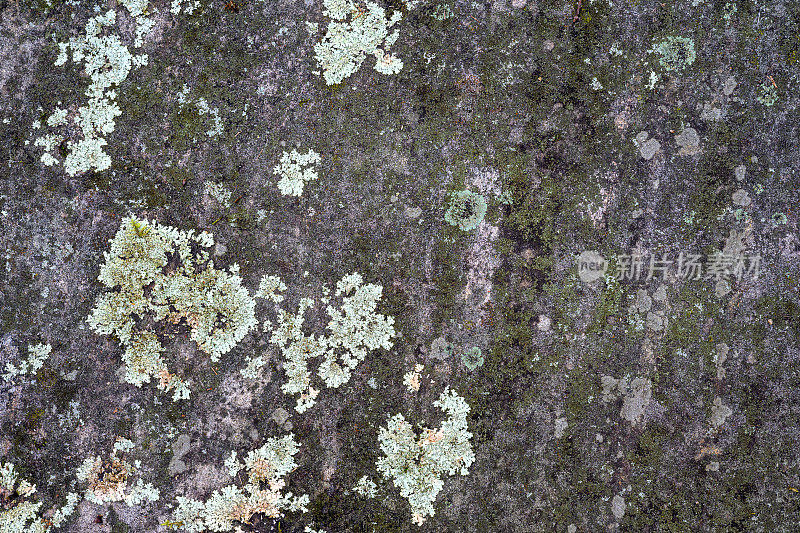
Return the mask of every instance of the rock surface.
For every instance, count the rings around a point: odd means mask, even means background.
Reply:
[[[61,529],[72,533],[168,531],[177,496],[203,499],[233,481],[224,463],[233,450],[242,458],[272,437],[293,433],[300,447],[286,490],[311,497],[307,512],[289,512],[278,521],[260,515],[245,531],[408,532],[795,531],[800,523],[798,450],[800,399],[800,233],[800,138],[800,8],[797,2],[509,1],[378,2],[388,15],[399,11],[398,39],[386,50],[403,61],[398,73],[380,73],[373,55],[339,85],[326,85],[313,51],[330,21],[321,2],[158,0],[134,17],[123,2],[102,3],[98,12],[115,11],[116,21],[98,31],[129,49],[95,72],[95,78],[125,72],[101,91],[106,101],[88,118],[90,77],[72,48],[63,59],[59,44],[84,39],[95,3],[48,0],[0,1],[0,368],[24,362],[29,344],[49,343],[53,351],[37,371],[0,379],[0,461],[13,463],[36,487],[43,513],[62,504],[65,491],[83,491],[74,474],[86,457],[107,455],[119,435],[136,445],[126,456],[142,462],[136,475],[161,491],[158,503],[82,503]],[[92,332],[86,320],[104,288],[97,278],[111,239],[127,215],[214,234],[213,262],[221,269],[235,265],[251,295],[264,275],[277,275],[288,286],[282,306],[295,311],[301,298],[313,298],[303,333],[323,335],[326,302],[341,277],[354,271],[383,288],[378,311],[396,320],[392,348],[371,351],[344,386],[320,390],[316,405],[300,415],[283,389],[287,370],[262,321],[275,318],[270,303],[258,300],[259,327],[214,363],[189,338],[189,323],[179,321],[164,339],[164,360],[190,385],[191,399],[174,402],[149,382],[137,387],[120,379],[122,351],[116,339]],[[399,490],[377,472],[378,430],[394,413],[437,428],[442,414],[432,404],[447,386],[467,399],[475,460],[467,474],[446,478],[432,517],[417,527]],[[290,149],[319,152],[318,177],[305,183],[300,197],[281,195],[273,168]],[[453,191],[482,194],[489,207],[478,227],[467,232],[443,220]],[[667,36],[691,39],[697,58],[682,69],[665,70],[652,48]],[[588,249],[602,254],[609,272],[581,282],[575,258]],[[69,174],[63,162],[80,148],[96,167]],[[360,499],[352,489],[364,475],[378,483],[378,498]],[[485,363],[470,373],[457,355],[479,347]],[[425,364],[418,393],[405,389],[402,376]],[[255,355],[265,360],[254,379],[240,373]]]

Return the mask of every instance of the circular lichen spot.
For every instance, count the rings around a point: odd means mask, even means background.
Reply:
[[[696,54],[694,42],[691,38],[684,37],[669,36],[653,47],[653,51],[659,54],[659,63],[666,71],[677,71],[682,70],[693,64],[696,58]]]
[[[461,358],[463,363],[469,371],[473,371],[484,364],[484,358],[481,349],[478,347],[473,347],[462,354]]]
[[[432,342],[430,351],[430,355],[433,359],[444,360],[448,358],[453,352],[454,348],[453,344],[449,342],[442,335]]]
[[[482,195],[465,190],[452,193],[450,204],[444,216],[445,221],[452,225],[457,226],[466,232],[475,229],[485,216],[487,208],[487,204],[485,199]]]

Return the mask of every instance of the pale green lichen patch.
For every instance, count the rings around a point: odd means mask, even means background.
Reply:
[[[659,55],[659,63],[665,70],[674,72],[683,70],[694,63],[696,58],[695,44],[693,40],[686,37],[668,36],[653,47],[651,50]]]
[[[284,298],[280,293],[286,291],[287,287],[280,279],[279,277],[272,275],[264,275],[259,282],[259,287],[254,296],[257,298],[271,299],[276,305],[282,302]]]
[[[208,115],[211,123],[211,128],[205,131],[206,136],[210,138],[215,138],[220,136],[224,130],[219,110],[217,107],[211,107],[205,97],[197,98],[190,96],[190,88],[185,84],[182,89],[177,95],[177,101],[182,110],[190,105],[196,108],[198,115],[203,116]],[[200,139],[193,139],[196,142]]]
[[[215,361],[228,352],[256,325],[254,313],[255,302],[242,284],[235,263],[228,271],[216,269],[207,249],[214,245],[213,237],[205,232],[181,231],[171,227],[130,217],[124,219],[107,253],[98,278],[110,291],[99,296],[88,322],[96,333],[116,336],[124,348],[125,380],[139,387],[153,378],[158,378],[158,388],[167,391],[174,390],[173,400],[189,398],[189,389],[183,380],[169,371],[162,357],[163,347],[156,332],[137,325],[143,316],[149,316],[156,323],[179,325],[184,324],[190,328],[190,338]],[[177,260],[177,267],[167,268],[173,258]]]
[[[50,518],[39,517],[39,511],[44,503],[40,501],[34,501],[36,486],[24,479],[20,478],[13,463],[3,461],[0,465],[0,530],[4,533],[47,533],[53,528],[59,528],[70,515],[74,512],[79,500],[78,494],[71,492],[66,495],[66,502],[62,507],[50,512]]]
[[[478,347],[474,347],[462,353],[461,358],[463,363],[468,370],[473,371],[482,366],[484,362],[484,358],[481,349]]]
[[[29,497],[36,491],[36,487],[27,481],[19,478],[12,463],[1,463],[0,468],[0,497],[3,501],[3,509],[0,513],[0,524],[3,528],[2,530],[11,533],[21,533],[30,530],[27,528],[43,530],[44,526],[36,515],[42,504],[24,500]]]
[[[778,91],[773,80],[772,83],[765,82],[760,85],[758,94],[756,98],[758,102],[768,107],[772,106],[777,102],[778,98]]]
[[[301,299],[297,313],[291,314],[282,309],[278,309],[278,321],[269,341],[280,348],[284,357],[284,367],[288,380],[281,388],[287,394],[300,394],[295,409],[302,413],[314,404],[319,391],[311,385],[312,374],[308,367],[309,360],[320,358],[321,362],[317,373],[327,387],[337,388],[348,382],[355,367],[365,359],[369,352],[379,348],[390,349],[392,345],[391,339],[395,334],[393,317],[377,313],[376,308],[383,289],[380,285],[364,284],[361,274],[355,273],[343,277],[337,284],[335,296],[343,298],[339,307],[327,306],[327,313],[330,319],[326,328],[329,334],[319,335],[303,333],[304,313],[315,305],[311,298]]]
[[[354,487],[354,491],[360,495],[365,498],[373,498],[377,496],[377,486],[367,475],[362,476]]]
[[[486,214],[487,208],[487,203],[484,197],[480,194],[465,190],[452,193],[449,206],[444,217],[445,221],[454,226],[456,226],[465,231],[469,231],[475,229],[483,220]]]
[[[236,531],[242,531],[235,523],[250,524],[255,514],[277,519],[286,512],[305,511],[309,500],[308,495],[294,496],[291,492],[283,493],[286,482],[284,478],[298,467],[294,459],[300,447],[295,441],[293,435],[289,434],[281,438],[272,437],[263,446],[249,452],[242,465],[234,451],[224,463],[231,477],[236,477],[240,470],[245,469],[247,474],[247,483],[242,487],[232,484],[215,491],[206,502],[179,496],[177,500],[178,504],[174,512],[175,521],[182,524],[183,531],[192,532],[212,531],[217,532],[232,531],[236,526]]]
[[[137,479],[135,484],[129,483],[130,479],[141,467],[141,462],[137,460],[133,464],[125,460],[121,455],[132,450],[134,446],[130,440],[118,437],[107,460],[97,456],[86,458],[76,472],[77,479],[86,485],[85,496],[87,500],[100,505],[110,502],[124,502],[129,506],[137,506],[146,501],[154,502],[159,499],[159,490],[149,483],[144,483],[141,478]]]
[[[43,366],[44,362],[49,356],[52,350],[51,344],[40,344],[28,346],[28,358],[15,365],[11,362],[7,363],[5,367],[6,373],[2,376],[5,382],[10,382],[15,376],[28,374],[33,376]]]
[[[85,104],[79,107],[76,115],[69,116],[66,109],[56,107],[46,122],[50,127],[61,128],[64,134],[48,134],[37,138],[34,144],[46,148],[41,160],[44,165],[51,166],[59,163],[55,150],[69,132],[69,126],[80,130],[82,139],[66,139],[66,153],[63,160],[64,170],[72,177],[92,170],[101,171],[111,167],[111,159],[104,149],[107,144],[106,136],[115,130],[115,121],[122,113],[117,101],[118,86],[128,77],[130,70],[147,64],[148,56],[144,54],[135,55],[111,29],[117,22],[117,13],[112,9],[88,19],[85,29],[85,36],[59,44],[59,53],[54,66],[66,65],[71,49],[73,62],[84,65],[84,73],[92,81],[84,93],[88,98]],[[155,23],[145,16],[146,2],[131,0],[123,3],[136,21],[136,33],[133,47],[139,48]]]
[[[274,171],[280,178],[277,185],[282,194],[290,196],[301,196],[305,185],[309,181],[316,180],[318,176],[316,165],[320,163],[321,159],[320,155],[311,148],[307,153],[302,154],[293,149],[291,152],[284,152],[281,157],[280,163],[274,167]]]
[[[364,5],[350,0],[324,0],[325,13],[331,20],[328,25],[326,33],[322,40],[314,46],[315,56],[323,72],[327,85],[336,85],[357,71],[368,55],[372,55],[376,58],[375,70],[383,74],[392,74],[401,70],[404,62],[387,51],[397,39],[400,33],[396,30],[390,34],[389,29],[403,17],[397,11],[387,20],[385,10],[376,3],[368,2]]]
[[[467,475],[475,458],[470,441],[472,435],[468,430],[466,417],[471,409],[464,399],[453,391],[446,389],[433,404],[449,416],[438,429],[423,428],[421,433],[417,433],[401,413],[390,418],[386,427],[381,427],[379,434],[379,445],[383,455],[376,463],[379,471],[397,487],[410,504],[413,522],[419,526],[429,517],[435,514],[433,504],[444,485],[442,478],[445,474],[451,476],[456,474]]]

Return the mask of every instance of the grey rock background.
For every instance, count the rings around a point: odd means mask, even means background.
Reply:
[[[17,360],[29,344],[51,342],[54,353],[33,379],[0,386],[0,460],[14,462],[50,506],[71,486],[75,469],[88,454],[106,454],[117,434],[131,439],[145,458],[142,476],[162,490],[160,502],[141,508],[81,504],[66,531],[163,531],[176,495],[205,496],[225,482],[223,462],[232,449],[247,451],[290,427],[303,447],[288,488],[311,495],[310,513],[251,525],[247,530],[298,532],[310,523],[329,532],[412,531],[407,504],[388,482],[377,499],[365,501],[351,493],[357,479],[376,475],[377,429],[396,411],[416,420],[438,420],[431,403],[447,385],[468,399],[476,460],[468,476],[448,478],[424,531],[797,531],[799,522],[800,363],[798,98],[800,6],[797,2],[711,1],[446,2],[454,16],[441,21],[431,16],[438,4],[424,4],[405,15],[394,51],[406,64],[397,75],[382,76],[366,65],[338,86],[327,87],[318,74],[305,21],[324,23],[320,2],[204,2],[193,15],[172,17],[164,0],[150,3],[158,24],[143,48],[151,60],[117,88],[122,115],[108,138],[112,169],[73,177],[41,164],[32,126],[59,102],[76,102],[85,84],[78,68],[54,68],[58,42],[79,35],[95,4],[83,2],[0,1],[0,365]],[[188,341],[176,343],[169,352],[191,382],[193,399],[175,404],[151,387],[137,388],[119,381],[120,351],[114,340],[91,333],[85,320],[101,287],[96,280],[106,243],[129,212],[184,229],[207,229],[221,243],[219,265],[238,264],[251,291],[262,274],[280,274],[293,302],[354,270],[385,287],[380,312],[394,316],[400,336],[391,350],[372,353],[344,389],[323,391],[318,406],[299,416],[279,388],[284,378],[279,359],[263,339],[252,334],[214,366]],[[575,258],[580,252],[711,255],[728,247],[732,230],[748,254],[761,254],[761,276],[729,280],[722,291],[712,278],[583,283],[577,278]],[[282,151],[314,147],[322,156],[319,178],[297,199],[279,196],[272,169]],[[462,232],[442,221],[449,192],[465,188],[485,194],[490,205],[485,221],[474,232]],[[694,39],[697,60],[679,72],[665,72],[649,49],[668,34]],[[179,107],[175,97],[184,85],[219,109],[225,133],[209,140],[207,118]],[[436,383],[413,395],[403,388],[401,374],[422,362]],[[270,355],[262,380],[253,383],[239,376],[245,355]],[[208,180],[233,190],[231,208],[216,205],[202,194]],[[473,346],[481,347],[486,364],[469,373],[458,355]],[[763,84],[774,83],[779,99],[770,107],[757,100]],[[604,401],[603,376],[629,383]],[[643,313],[640,291],[656,301]],[[718,344],[729,349],[720,363]]]

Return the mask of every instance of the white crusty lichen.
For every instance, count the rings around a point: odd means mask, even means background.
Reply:
[[[42,503],[30,501],[30,497],[35,493],[36,487],[23,479],[19,479],[13,463],[0,463],[0,505],[0,531],[7,533],[26,533],[30,531],[39,532],[47,531],[45,524],[37,515]]]
[[[387,51],[397,39],[399,34],[396,30],[390,34],[389,29],[397,23],[402,17],[399,11],[395,11],[388,20],[384,9],[376,3],[347,0],[324,0],[325,13],[330,19],[325,36],[314,47],[316,59],[323,70],[323,75],[328,85],[337,84],[357,71],[368,55],[373,55],[376,59],[375,70],[383,74],[392,74],[401,70],[403,66],[402,60]]]
[[[285,291],[287,287],[278,276],[272,275],[265,275],[261,279],[257,290],[254,295],[255,298],[268,300],[276,305],[280,303],[284,300],[284,296],[280,293]],[[266,365],[266,360],[264,356],[260,355],[254,355],[246,358],[246,366],[239,371],[243,377],[250,379],[258,379],[261,369]],[[271,321],[264,321],[264,331],[267,332],[271,331]]]
[[[111,159],[104,149],[107,144],[106,136],[115,130],[115,121],[122,113],[117,101],[117,88],[125,80],[132,69],[147,64],[147,54],[135,55],[111,29],[117,22],[116,10],[108,10],[89,19],[85,27],[85,36],[59,44],[59,54],[55,62],[56,67],[67,64],[71,50],[73,63],[83,64],[85,76],[91,81],[84,93],[88,99],[74,114],[57,107],[47,120],[48,126],[61,129],[61,133],[48,133],[37,138],[33,144],[45,148],[41,161],[49,167],[59,163],[56,150],[72,130],[80,130],[82,139],[66,138],[66,155],[63,161],[65,170],[71,177],[91,170],[102,171],[111,167]],[[132,47],[141,47],[146,36],[154,26],[154,21],[146,16],[147,0],[126,0],[122,2],[136,22],[135,38]]]
[[[671,71],[675,72],[683,70],[694,63],[696,58],[696,53],[694,41],[690,38],[677,36],[668,36],[659,42],[654,44],[649,52],[659,54],[659,64],[667,71]]]
[[[301,413],[313,406],[319,391],[311,385],[312,374],[308,367],[309,360],[321,359],[318,374],[327,387],[336,388],[349,381],[352,372],[368,353],[378,348],[390,349],[392,345],[391,339],[395,334],[393,317],[376,313],[377,303],[382,294],[382,286],[364,283],[361,274],[355,273],[343,277],[337,284],[335,296],[343,298],[339,307],[327,305],[327,313],[330,319],[326,327],[327,334],[316,335],[303,333],[304,313],[315,305],[311,298],[301,298],[297,313],[291,314],[282,309],[278,310],[278,323],[271,335],[270,342],[281,348],[284,358],[283,366],[288,379],[281,389],[287,394],[299,394],[296,410]]]
[[[148,10],[147,8],[148,0],[121,0],[121,4],[125,7],[134,19],[136,26],[134,47],[139,48],[144,44],[144,38],[148,35],[155,25],[155,21],[147,16]]]
[[[280,293],[285,291],[287,287],[280,279],[278,276],[270,275],[265,275],[260,279],[259,287],[254,296],[257,298],[269,299],[278,304],[282,302],[284,298]]]
[[[240,372],[243,377],[250,379],[258,379],[261,370],[266,364],[266,360],[262,355],[257,355],[246,358],[246,367],[240,370]]]
[[[297,313],[291,314],[282,309],[278,310],[278,325],[272,333],[270,342],[278,346],[282,351],[284,359],[283,367],[287,377],[287,382],[282,385],[282,392],[292,395],[300,394],[296,404],[296,409],[300,414],[313,406],[319,391],[311,386],[311,373],[308,369],[308,360],[325,355],[325,345],[324,338],[311,335],[305,335],[302,330],[303,320],[303,315],[306,309],[313,306],[313,300],[305,298],[300,301]]]
[[[141,479],[137,479],[135,484],[129,484],[130,479],[140,466],[140,462],[136,461],[132,464],[117,456],[133,449],[133,443],[127,439],[118,436],[112,451],[106,461],[97,456],[86,458],[77,470],[76,475],[79,481],[86,484],[85,498],[94,503],[102,505],[106,503],[123,501],[129,506],[136,506],[146,501],[154,502],[159,499],[159,491],[152,484],[143,483]]]
[[[315,165],[319,164],[321,160],[320,154],[310,148],[306,154],[302,154],[293,149],[291,152],[284,152],[281,157],[279,164],[274,167],[274,171],[280,178],[277,185],[283,195],[297,196],[301,196],[306,182],[317,179],[318,173]]]
[[[230,203],[232,192],[223,184],[210,181],[205,182],[204,193],[217,202],[220,207],[229,208],[231,204]]]
[[[34,375],[43,366],[44,362],[49,356],[52,350],[51,344],[40,344],[28,346],[28,356],[27,360],[22,361],[16,366],[12,363],[8,362],[5,367],[6,373],[2,376],[6,382],[10,382],[15,376],[22,375]]]
[[[176,16],[180,14],[182,10],[186,15],[191,15],[194,11],[200,7],[200,0],[172,0],[170,10],[171,13]]]
[[[48,533],[53,527],[57,528],[61,527],[69,516],[74,512],[79,500],[79,496],[72,492],[67,494],[65,503],[62,507],[43,513],[44,517],[50,514],[50,518],[40,517],[38,513],[43,503],[31,501],[36,491],[36,486],[25,480],[19,478],[13,463],[5,462],[0,464],[0,533]]]
[[[191,340],[214,361],[229,351],[257,324],[254,312],[255,302],[241,282],[236,263],[227,271],[216,268],[207,251],[214,243],[212,234],[204,232],[185,231],[132,217],[124,219],[107,252],[98,278],[110,291],[100,295],[88,320],[91,328],[99,334],[116,336],[124,348],[125,380],[139,387],[157,377],[159,390],[173,391],[173,400],[189,398],[189,390],[183,380],[169,371],[162,358],[163,347],[156,332],[143,328],[141,319],[147,315],[155,323],[189,326]],[[168,259],[177,258],[177,265],[167,269]]]
[[[362,276],[357,272],[343,277],[337,284],[335,296],[343,298],[338,308],[328,305],[327,310],[330,320],[326,328],[329,333],[325,338],[327,349],[319,373],[327,386],[335,388],[348,381],[352,370],[365,358],[368,352],[379,348],[390,349],[392,345],[391,339],[395,334],[393,317],[383,315],[376,312],[377,304],[382,294],[383,286],[372,284],[364,284]]]
[[[631,379],[628,374],[619,379],[604,374],[601,378],[601,384],[604,402],[614,401],[622,396],[623,402],[620,412],[620,416],[628,421],[634,426],[641,422],[652,397],[652,382],[649,378],[639,377]]]
[[[362,496],[366,498],[373,498],[377,496],[377,486],[367,475],[362,476],[354,487],[355,492]]]
[[[294,459],[299,447],[291,433],[281,438],[272,437],[261,447],[249,452],[243,463],[240,463],[234,451],[224,464],[233,478],[243,468],[247,473],[247,483],[242,487],[235,485],[229,485],[213,492],[210,498],[204,502],[186,497],[177,497],[177,507],[174,512],[175,521],[181,523],[186,532],[200,532],[209,531],[220,532],[233,531],[236,522],[248,525],[254,515],[261,514],[270,518],[279,518],[287,511],[292,512],[300,510],[305,512],[309,499],[308,495],[295,496],[290,492],[282,493],[286,483],[284,478],[298,466]]]
[[[224,129],[218,107],[211,107],[206,99],[203,97],[198,98],[190,97],[190,89],[185,83],[183,88],[177,95],[177,99],[178,103],[182,108],[188,105],[195,106],[199,116],[208,115],[212,123],[211,129],[205,132],[208,137],[218,137],[223,133]]]
[[[61,508],[57,508],[50,520],[51,526],[58,528],[65,522],[67,518],[73,514],[79,502],[80,498],[78,494],[72,492],[67,494],[65,503]]]
[[[430,516],[434,515],[433,503],[443,486],[443,475],[466,475],[475,458],[470,441],[472,435],[468,430],[466,417],[470,409],[465,400],[453,391],[446,389],[433,405],[441,409],[448,417],[438,429],[423,428],[418,434],[400,413],[390,418],[386,427],[380,428],[379,443],[383,455],[376,463],[378,469],[387,479],[391,479],[400,492],[410,503],[413,522],[419,526]]]
[[[403,378],[403,382],[409,392],[418,392],[420,388],[421,384],[420,380],[421,378],[421,373],[424,369],[424,366],[420,364],[416,364],[414,370],[409,372],[405,374]]]

